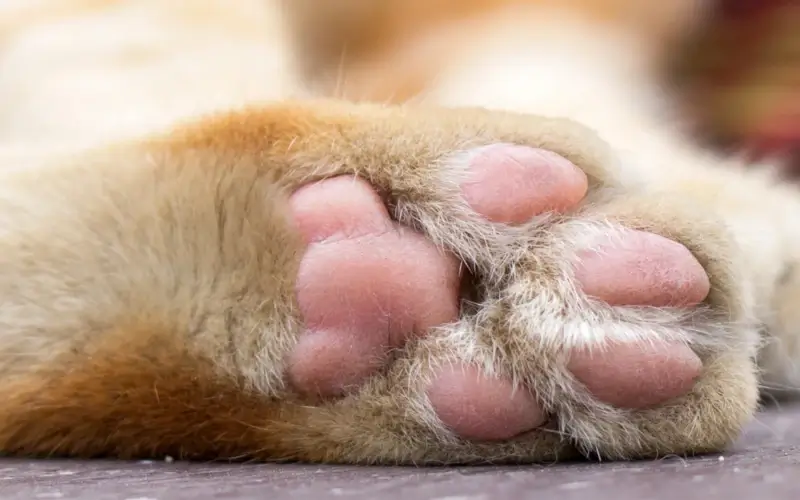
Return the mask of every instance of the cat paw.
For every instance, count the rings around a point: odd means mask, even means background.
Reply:
[[[288,375],[294,388],[309,396],[338,397],[354,391],[390,363],[390,352],[426,335],[430,330],[459,320],[463,287],[469,279],[457,257],[438,248],[419,233],[392,220],[381,198],[367,182],[347,175],[306,185],[293,194],[290,201],[295,222],[309,244],[302,259],[296,287],[305,329],[290,356]],[[629,231],[576,259],[574,269],[576,281],[583,293],[609,305],[651,307],[690,307],[699,305],[709,293],[709,281],[703,268],[685,247],[668,239],[642,231]],[[484,149],[471,160],[474,178],[462,184],[462,192],[472,209],[488,221],[520,224],[547,213],[577,209],[586,192],[586,176],[567,160],[537,149],[498,145]],[[615,346],[600,355],[573,351],[570,367],[596,397],[616,407],[641,409],[688,393],[701,370],[700,358],[686,345],[672,345],[654,349],[646,345]],[[516,390],[509,379],[485,377],[470,366],[449,367],[435,374],[427,394],[438,417],[460,437],[483,440],[508,439],[543,424],[544,412],[533,395]]]
[[[563,123],[535,121],[540,133],[523,134],[519,117],[484,125],[477,134],[493,133],[494,141],[474,149],[455,150],[428,165],[427,194],[391,187],[374,191],[362,180],[336,179],[302,188],[294,197],[300,207],[311,189],[310,206],[325,207],[315,214],[302,213],[316,222],[303,232],[314,241],[333,237],[358,250],[310,249],[305,258],[315,260],[314,252],[326,252],[333,260],[301,267],[301,302],[319,310],[306,319],[313,332],[299,342],[290,371],[299,386],[333,394],[344,398],[320,404],[310,421],[324,420],[335,431],[318,442],[314,457],[344,462],[456,462],[552,460],[577,454],[619,459],[717,451],[730,443],[755,410],[757,394],[754,358],[757,339],[737,252],[720,221],[692,209],[691,201],[674,194],[652,195],[617,182],[613,156],[582,130]],[[354,327],[354,319],[377,315],[386,323]],[[372,208],[350,210],[362,195]],[[370,257],[389,265],[370,268]],[[323,192],[340,190],[331,202]],[[361,280],[370,273],[374,288]],[[342,392],[342,376],[352,389]],[[392,241],[381,248],[380,236]]]

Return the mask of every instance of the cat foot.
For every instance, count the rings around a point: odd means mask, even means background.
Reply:
[[[294,220],[308,244],[296,281],[297,298],[306,327],[289,358],[289,377],[294,388],[307,396],[336,397],[355,391],[371,376],[386,369],[391,360],[391,353],[411,339],[425,335],[431,328],[458,321],[464,267],[455,256],[437,247],[419,233],[392,220],[379,194],[364,180],[346,175],[306,185],[295,192],[290,202]],[[693,306],[703,301],[710,288],[705,271],[684,246],[654,234],[630,229],[625,236],[582,255],[574,271],[585,293],[614,306]],[[571,210],[581,202],[587,190],[586,176],[568,161],[549,152],[523,147],[498,145],[483,149],[471,158],[471,178],[460,186],[464,197],[475,211],[492,222],[523,223],[545,212]],[[624,408],[641,408],[658,404],[688,392],[703,368],[697,355],[686,344],[618,344],[600,353],[575,352],[570,362],[571,372],[601,401]],[[471,365],[443,367],[432,379],[427,396],[441,421],[462,437],[480,440],[505,440],[544,424],[547,417],[533,393],[516,390],[510,378],[488,377]]]

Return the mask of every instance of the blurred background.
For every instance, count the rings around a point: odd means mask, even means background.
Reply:
[[[779,155],[787,160],[787,175],[800,179],[800,0],[720,0],[719,8],[711,23],[684,47],[676,63],[677,87],[682,98],[684,111],[693,121],[701,138],[713,146],[757,157]]]
[[[679,51],[672,73],[683,112],[695,129],[696,136],[710,146],[745,155],[757,159],[767,156],[779,156],[786,160],[786,174],[800,180],[800,0],[716,0],[716,11],[709,23]],[[4,26],[9,30],[12,23],[7,12],[20,7],[31,8],[57,5],[68,6],[77,3],[86,6],[103,5],[106,0],[80,0],[64,2],[57,0],[0,0],[0,51],[3,47]],[[674,0],[640,0],[644,2],[669,2]],[[190,2],[194,0],[162,0],[166,2]],[[334,0],[317,0],[328,3]]]

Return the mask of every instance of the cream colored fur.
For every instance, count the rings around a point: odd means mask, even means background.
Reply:
[[[341,462],[472,462],[546,459],[595,451],[606,458],[716,450],[730,443],[756,408],[757,380],[752,359],[765,329],[760,368],[765,386],[789,390],[800,388],[800,321],[793,306],[800,289],[800,202],[794,190],[693,146],[662,110],[666,103],[653,75],[651,47],[635,33],[584,20],[578,14],[533,7],[495,11],[466,28],[416,37],[403,50],[458,41],[460,49],[407,108],[330,101],[283,101],[305,93],[304,83],[330,94],[348,94],[348,75],[302,83],[295,79],[284,24],[264,0],[44,1],[35,9],[27,1],[0,7],[0,393],[9,404],[0,412],[0,449],[25,453],[147,455],[124,436],[148,441],[184,424],[189,429],[183,442],[172,443],[177,431],[152,441],[151,450],[192,449],[204,422],[148,425],[146,405],[128,407],[134,430],[100,436],[92,385],[67,384],[73,372],[112,386],[126,368],[174,347],[191,358],[211,361],[213,377],[234,381],[241,390],[279,399],[268,415],[247,423],[265,433],[204,454],[225,456],[232,450],[267,459],[298,458]],[[385,377],[377,377],[359,394],[317,407],[294,403],[280,375],[298,325],[290,288],[301,245],[284,220],[286,190],[315,178],[354,172],[387,190],[400,218],[459,254],[482,277],[478,310],[436,335],[410,346]],[[566,259],[595,235],[613,233],[621,226],[645,228],[683,242],[708,270],[714,289],[705,307],[688,315],[681,311],[609,307],[585,299],[574,287]],[[465,150],[495,142],[517,142],[547,148],[569,157],[591,176],[590,201],[576,215],[535,221],[523,228],[495,228],[471,216],[455,192]],[[636,412],[617,410],[592,399],[564,369],[564,357],[570,347],[600,347],[605,340],[672,338],[689,343],[702,356],[706,371],[691,394],[662,407]],[[451,359],[474,361],[533,387],[556,419],[550,429],[505,444],[474,444],[457,439],[436,420],[420,388],[433,366]],[[431,106],[487,106],[499,112],[449,111]],[[140,345],[143,330],[156,337],[154,344]],[[20,423],[24,416],[42,424],[29,429]]]

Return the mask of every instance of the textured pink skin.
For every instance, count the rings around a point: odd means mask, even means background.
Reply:
[[[586,294],[614,305],[694,306],[702,302],[710,292],[710,281],[703,268],[686,247],[656,234],[633,230],[625,230],[623,238],[600,245],[596,251],[584,251],[579,254],[579,261],[575,266],[575,274]]]
[[[464,438],[484,441],[505,440],[545,424],[546,416],[534,396],[522,388],[515,388],[509,380],[489,377],[483,374],[479,368],[469,365],[455,365],[442,368],[432,382],[427,393],[440,419],[454,432]]]
[[[512,224],[524,223],[532,217],[549,211],[562,212],[573,208],[585,197],[588,187],[587,176],[569,161],[549,151],[518,146],[495,145],[483,149],[474,159],[469,178],[461,185],[463,196],[474,210],[491,221]]]
[[[366,182],[346,177],[340,177],[306,187],[295,193],[291,201],[297,225],[310,244],[301,263],[296,284],[297,298],[307,331],[300,339],[289,361],[289,379],[300,392],[331,396],[339,395],[357,386],[382,367],[388,350],[402,345],[408,336],[423,334],[433,326],[454,321],[458,314],[457,294],[459,286],[458,262],[452,256],[442,253],[422,236],[391,221],[382,202]]]

